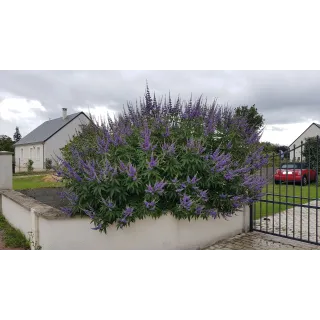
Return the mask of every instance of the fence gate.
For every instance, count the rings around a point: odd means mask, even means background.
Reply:
[[[268,182],[263,191],[264,197],[250,206],[250,227],[252,231],[256,231],[287,238],[320,245],[319,232],[319,219],[318,215],[319,207],[318,185],[319,181],[318,172],[320,156],[319,147],[319,137],[308,139],[307,141],[280,155],[272,155],[269,160],[269,164],[264,168],[260,170],[260,175],[265,177]]]

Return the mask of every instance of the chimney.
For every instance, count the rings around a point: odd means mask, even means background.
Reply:
[[[67,108],[62,108],[62,117],[64,121],[67,117]]]

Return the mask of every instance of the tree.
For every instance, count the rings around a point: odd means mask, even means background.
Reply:
[[[256,130],[258,130],[262,128],[264,124],[264,120],[265,121],[262,115],[258,113],[258,111],[254,104],[253,106],[252,106],[249,108],[248,106],[242,106],[235,109],[235,113],[237,116],[244,117],[246,118],[249,125]]]
[[[0,135],[0,151],[5,151],[14,152],[14,146],[13,148],[14,143],[12,139],[9,137],[5,135]]]
[[[264,147],[264,153],[269,154],[276,153],[276,146],[273,144],[269,142],[263,142],[259,143]]]
[[[16,127],[15,132],[13,137],[15,142],[19,142],[17,141],[21,140],[22,136],[21,135],[18,127]]]
[[[280,145],[275,145],[275,152],[278,154],[283,153],[283,158],[285,159],[289,159],[290,157],[290,148],[288,146]]]
[[[290,158],[290,151],[289,147],[283,145],[275,144],[268,142],[260,142],[260,145],[263,146],[263,153],[269,156],[269,165],[271,168],[274,164],[274,166],[279,166],[281,162],[282,163],[286,163]]]
[[[303,161],[312,169],[318,170],[319,167],[320,169],[320,138],[316,137],[311,137],[313,138],[307,138],[302,148],[302,156],[305,160]]]

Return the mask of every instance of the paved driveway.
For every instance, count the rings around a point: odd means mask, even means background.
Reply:
[[[254,224],[255,229],[293,237],[297,239],[301,239],[316,242],[317,238],[320,245],[320,208],[319,210],[307,208],[295,207],[282,212],[271,215],[267,218],[264,217],[260,220],[256,220]],[[299,241],[286,239],[286,238],[266,234],[258,232],[254,232],[240,235],[226,241],[220,242],[208,248],[214,250],[226,250],[230,249],[243,250],[302,250],[304,249],[319,250],[320,246],[314,245]],[[319,202],[314,201],[310,202],[310,205],[315,206],[320,205],[320,199]]]
[[[299,207],[295,207],[282,212],[272,215],[267,218],[262,218],[260,223],[260,219],[255,221],[255,229],[260,230],[266,231],[278,234],[287,235],[295,238],[300,239],[316,242],[317,237],[320,244],[320,210],[304,208]],[[317,201],[313,201],[309,204],[316,207]],[[318,205],[320,205],[320,201],[318,201]]]
[[[257,232],[250,232],[239,235],[227,240],[219,242],[214,245],[210,246],[207,250],[320,250],[320,246],[310,244],[298,241],[285,239],[285,238],[269,235],[263,233]]]

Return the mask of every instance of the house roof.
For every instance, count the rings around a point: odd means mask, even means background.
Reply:
[[[16,143],[14,144],[15,146],[20,145],[39,143],[45,142],[47,140],[60,130],[77,117],[81,114],[83,114],[86,116],[83,112],[80,112],[69,115],[68,115],[66,119],[63,119],[62,117],[55,119],[47,121],[42,124],[20,140]]]
[[[298,136],[289,146],[290,148],[296,141],[297,140],[312,126],[312,125],[316,125],[320,130],[320,124],[314,123],[312,123],[309,127]]]

